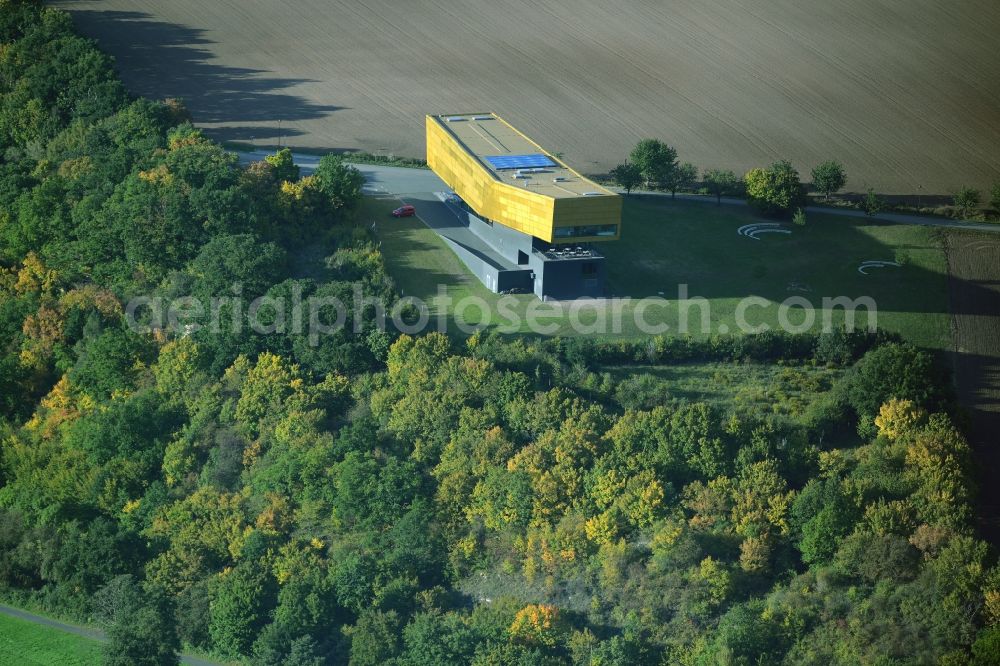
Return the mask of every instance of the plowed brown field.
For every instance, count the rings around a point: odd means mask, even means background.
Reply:
[[[982,509],[979,513],[985,520],[984,529],[996,543],[1000,543],[1000,485],[996,481],[1000,468],[1000,352],[1000,234],[980,234],[950,229],[946,238],[949,275],[949,299],[953,320],[955,377],[960,400],[969,411],[972,419],[970,437],[976,456],[976,468],[979,473]]]
[[[602,172],[622,159],[636,139],[658,135],[679,148],[682,158],[703,166],[743,169],[788,157],[803,171],[830,157],[845,162],[854,191],[870,186],[892,193],[945,193],[967,183],[983,187],[1000,178],[1000,4],[995,0],[828,0],[698,0],[600,2],[596,0],[495,0],[476,2],[433,0],[71,0],[56,4],[74,11],[79,26],[119,58],[123,77],[135,92],[157,97],[184,96],[199,122],[222,138],[275,143],[280,134],[288,144],[316,148],[358,148],[418,157],[423,151],[423,113],[494,110],[586,172]]]

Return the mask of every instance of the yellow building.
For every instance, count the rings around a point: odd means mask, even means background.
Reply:
[[[426,116],[427,164],[480,217],[553,244],[573,244],[615,240],[620,237],[622,202],[620,196],[583,177],[543,149],[494,113]]]

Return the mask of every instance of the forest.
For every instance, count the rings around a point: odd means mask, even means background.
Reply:
[[[25,0],[0,0],[0,596],[8,603],[106,627],[108,664],[170,664],[182,648],[254,665],[643,664],[943,664],[1000,664],[1000,571],[994,549],[978,535],[970,453],[947,371],[938,356],[889,335],[848,333],[608,340],[399,333],[379,327],[374,302],[389,310],[400,296],[366,223],[354,216],[363,178],[336,156],[325,157],[314,175],[301,176],[286,150],[246,167],[195,129],[181,101],[135,99],[124,90],[108,57],[74,32],[68,14]],[[349,298],[359,284],[374,303],[316,342],[303,335],[205,328],[137,330],[127,322],[126,305],[132,298],[229,295],[228,308],[244,307],[261,295]],[[709,401],[683,396],[649,372],[696,366],[778,369],[808,400],[768,394],[757,400]]]

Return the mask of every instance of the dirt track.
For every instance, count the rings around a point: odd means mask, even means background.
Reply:
[[[997,279],[997,269],[1000,264],[1000,235],[948,230],[947,236],[950,308],[952,312],[955,343],[954,363],[955,375],[960,401],[969,410],[971,418],[970,441],[974,449],[979,480],[982,507],[980,513],[985,519],[984,530],[995,543],[1000,543],[1000,486],[997,482],[997,475],[1000,470],[1000,448],[997,443],[1000,426],[1000,283]]]
[[[873,186],[888,193],[946,192],[966,183],[983,187],[1000,178],[1000,65],[1000,4],[993,0],[833,0],[824,4],[791,0],[686,0],[615,3],[592,0],[501,0],[452,4],[441,0],[301,0],[291,3],[257,0],[71,0],[55,4],[74,10],[79,25],[119,58],[124,79],[134,91],[157,97],[184,96],[200,122],[222,138],[274,143],[281,134],[290,145],[325,148],[355,148],[421,156],[423,149],[422,115],[429,112],[495,110],[583,170],[597,173],[619,162],[636,139],[657,135],[677,146],[683,158],[704,167],[746,168],[789,157],[804,172],[821,160],[837,157],[847,165],[852,190]]]

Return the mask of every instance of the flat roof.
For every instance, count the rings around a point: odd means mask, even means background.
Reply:
[[[575,172],[494,113],[465,113],[461,114],[444,114],[433,116],[467,153],[475,157],[485,170],[504,183],[553,198],[573,198],[593,196],[617,196],[612,192]]]

